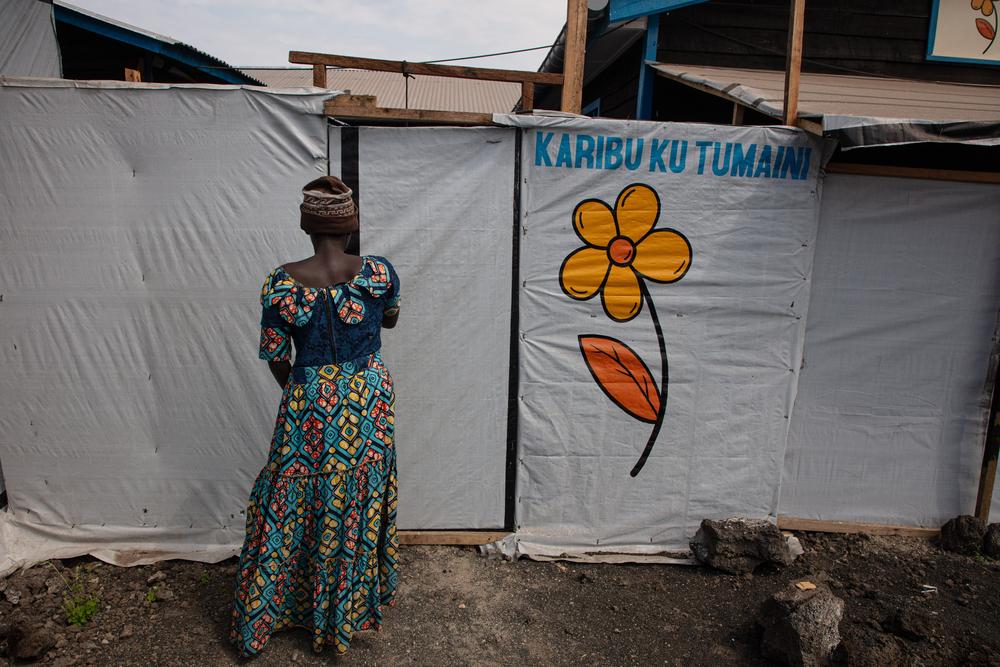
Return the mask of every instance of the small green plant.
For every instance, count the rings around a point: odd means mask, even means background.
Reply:
[[[76,625],[84,625],[96,614],[99,609],[99,602],[98,598],[91,596],[77,596],[72,598],[68,597],[64,600],[63,607],[68,623]]]
[[[158,587],[154,586],[148,590],[145,596],[146,603],[154,603],[157,599],[157,588]]]
[[[209,576],[207,572],[203,572],[198,579],[198,583],[203,586],[208,585],[209,581]]]
[[[87,590],[85,579],[81,577],[79,567],[73,569],[73,582],[71,584],[51,562],[47,561],[61,579],[66,586],[66,592],[64,596],[62,606],[67,622],[74,625],[85,625],[100,610],[100,604],[98,596]]]

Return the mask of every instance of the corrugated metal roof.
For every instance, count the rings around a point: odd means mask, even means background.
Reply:
[[[408,105],[403,75],[389,72],[327,68],[327,87],[334,90],[348,90],[354,95],[376,95],[378,105],[383,107],[449,111],[493,113],[509,113],[521,98],[521,84],[446,77],[418,76],[409,79]],[[312,69],[267,69],[245,68],[246,74],[262,81],[269,87],[290,88],[312,86]]]
[[[945,83],[887,78],[809,73],[803,72],[800,76],[798,115],[804,118],[831,116],[853,116],[871,118],[935,121],[1000,121],[1000,87],[971,84]],[[731,68],[650,63],[663,76],[727,98],[776,118],[782,118],[784,94],[784,72]]]

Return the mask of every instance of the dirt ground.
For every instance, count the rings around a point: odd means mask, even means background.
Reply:
[[[349,653],[339,658],[331,651],[314,655],[306,631],[289,630],[276,634],[261,655],[249,661],[239,659],[226,640],[236,561],[210,565],[178,561],[133,568],[114,567],[91,559],[46,562],[0,581],[0,631],[6,636],[10,625],[40,629],[56,644],[43,651],[36,664],[69,665],[242,665],[332,664],[353,665],[655,665],[767,665],[760,656],[753,615],[766,598],[793,579],[825,572],[835,593],[846,601],[839,662],[860,665],[1000,665],[1000,563],[948,553],[920,539],[810,534],[799,534],[806,553],[791,566],[737,577],[691,566],[595,565],[487,560],[470,548],[403,546],[399,604],[387,610],[383,631],[356,635]],[[97,597],[98,611],[85,625],[68,625],[62,605],[67,590],[63,578]],[[936,587],[937,593],[922,593],[924,584]]]

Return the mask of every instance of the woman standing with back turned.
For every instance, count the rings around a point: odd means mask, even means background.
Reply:
[[[344,252],[349,235],[358,231],[358,214],[351,190],[337,177],[323,176],[303,188],[300,227],[310,235],[315,255],[273,269],[263,284],[260,354],[283,389],[267,463],[254,482],[247,509],[246,537],[240,555],[230,637],[244,657],[262,651],[273,632],[292,626],[309,629],[316,652],[331,642],[341,654],[348,649],[354,631],[381,628],[381,606],[394,602],[397,563],[396,514],[396,467],[392,380],[382,361],[380,329],[395,327],[399,310],[399,278],[387,259],[375,256],[355,257]],[[296,351],[294,365],[290,364],[292,341]]]

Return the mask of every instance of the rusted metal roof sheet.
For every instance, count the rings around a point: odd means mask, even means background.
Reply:
[[[407,108],[431,110],[494,113],[506,113],[511,111],[520,99],[520,84],[433,76],[416,76],[409,79],[408,88],[401,74],[361,70],[327,68],[327,87],[334,90],[347,91],[356,95],[375,95],[379,106],[397,108]],[[312,87],[312,68],[278,69],[250,69],[242,70],[248,75],[263,81],[268,87],[283,88]]]

